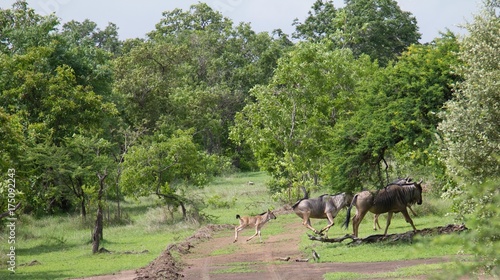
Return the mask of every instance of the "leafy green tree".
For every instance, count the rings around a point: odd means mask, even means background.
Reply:
[[[339,121],[332,136],[330,165],[327,174],[331,184],[352,190],[359,189],[365,181],[380,187],[385,185],[393,177],[411,175],[443,176],[443,168],[438,159],[435,138],[439,121],[438,115],[444,103],[451,98],[452,85],[461,78],[451,71],[451,66],[459,64],[455,53],[458,49],[458,43],[453,34],[447,34],[428,45],[412,45],[394,64],[390,64],[359,83],[353,103],[359,104],[353,109],[352,114]],[[424,174],[416,172],[419,166]]]
[[[0,170],[5,173],[8,168],[15,168],[19,163],[19,158],[21,155],[23,150],[24,140],[21,121],[17,115],[10,115],[6,113],[2,107],[0,107],[0,143],[2,143],[0,149]]]
[[[228,139],[229,128],[233,123],[234,115],[244,107],[250,89],[257,84],[266,84],[269,80],[280,56],[293,43],[278,29],[272,35],[254,32],[248,24],[233,25],[232,21],[213,10],[207,5],[201,3],[193,6],[187,11],[177,9],[164,13],[162,18],[145,42],[135,41],[126,43],[124,55],[116,60],[115,68],[116,78],[114,86],[115,92],[124,97],[124,113],[126,121],[133,126],[145,124],[150,131],[155,130],[158,123],[169,124],[170,132],[180,129],[196,129],[194,140],[210,153],[221,154],[233,157],[237,163],[241,157],[242,146],[235,147]]]
[[[350,48],[357,58],[362,54],[367,54],[373,59],[377,59],[381,65],[387,65],[388,61],[395,59],[409,46],[417,43],[420,38],[416,19],[408,12],[402,11],[395,0],[345,0],[345,7],[337,9],[334,8],[332,1],[317,0],[312,6],[314,13],[310,12],[308,17],[304,23],[300,23],[296,20],[294,24],[297,31],[293,36],[303,39],[317,41],[327,38],[333,41],[337,48]]]
[[[126,122],[136,127],[140,126],[145,122],[147,128],[151,129],[155,127],[156,123],[162,115],[166,115],[174,108],[169,98],[175,89],[190,81],[187,67],[183,62],[188,51],[186,47],[164,43],[144,42],[131,49],[129,53],[115,60],[115,78],[113,86],[115,91],[124,98],[124,117]]]
[[[66,183],[80,203],[80,208],[83,219],[86,217],[86,203],[90,200],[98,200],[96,204],[100,204],[102,199],[102,194],[107,189],[101,189],[102,183],[96,174],[107,174],[115,168],[115,163],[112,157],[112,144],[108,141],[102,138],[96,137],[88,137],[81,135],[74,135],[65,139],[64,147],[68,157],[65,168],[65,172],[60,172],[64,177],[62,178]]]
[[[69,37],[68,41],[76,45],[85,45],[101,49],[113,54],[119,54],[122,44],[118,37],[118,28],[115,23],[110,23],[103,31],[98,28],[96,23],[87,19],[82,22],[78,22],[73,20],[64,24],[61,33],[62,37]]]
[[[49,44],[52,38],[51,33],[55,31],[59,21],[54,15],[47,16],[43,16],[36,14],[35,10],[29,7],[27,1],[23,0],[18,0],[13,4],[11,9],[0,9],[0,52],[8,54],[22,54],[28,51],[29,48],[34,47],[45,46]]]
[[[308,40],[309,41],[318,42],[336,33],[340,27],[340,23],[337,22],[337,10],[332,1],[327,1],[317,0],[311,8],[313,10],[308,12],[308,16],[304,22],[305,23],[300,23],[296,18],[292,24],[296,27],[296,31],[293,35],[295,38]]]
[[[72,191],[68,171],[74,171],[72,157],[66,146],[68,137],[75,135],[101,135],[106,138],[111,124],[119,126],[118,111],[115,105],[116,100],[111,91],[111,71],[110,62],[112,55],[93,41],[87,40],[88,32],[95,32],[95,25],[87,21],[84,28],[87,33],[76,36],[77,31],[67,27],[62,33],[58,31],[59,20],[54,16],[41,16],[28,6],[27,1],[17,1],[10,10],[0,10],[0,69],[0,103],[3,120],[10,122],[12,134],[19,123],[22,141],[19,142],[24,154],[17,162],[18,172],[17,187],[24,193],[27,200],[25,210],[40,213],[51,213],[59,210],[68,211],[73,208],[75,202],[83,200],[82,186],[89,185],[84,179],[72,178],[83,183],[75,184],[77,192]],[[15,150],[9,148],[11,162],[15,157]],[[100,40],[105,40],[105,33]],[[11,142],[18,138],[13,137]]]
[[[460,57],[465,63],[459,70],[464,77],[464,82],[458,83],[453,99],[446,104],[446,112],[443,116],[444,120],[440,125],[440,129],[443,133],[444,158],[449,171],[454,175],[469,181],[483,181],[487,178],[497,178],[500,173],[500,158],[498,152],[498,146],[500,142],[500,113],[498,109],[500,102],[498,82],[500,78],[499,55],[498,55],[500,35],[499,29],[500,21],[494,10],[487,10],[481,15],[476,17],[473,24],[468,25],[470,35],[463,40]]]
[[[444,119],[439,128],[442,134],[442,155],[448,171],[458,186],[448,192],[455,200],[455,209],[471,229],[471,233],[463,239],[465,246],[475,254],[475,261],[469,265],[465,264],[466,269],[461,273],[487,273],[494,277],[500,276],[498,253],[500,246],[499,237],[500,225],[498,221],[500,158],[499,152],[500,140],[500,114],[498,109],[500,105],[500,92],[498,84],[500,77],[500,45],[500,20],[498,13],[500,6],[499,1],[484,1],[484,8],[467,27],[468,34],[462,42],[459,57],[465,62],[457,70],[465,79],[456,85],[453,99],[446,103],[446,110],[442,115]]]
[[[125,194],[136,198],[142,196],[156,195],[164,200],[167,205],[171,205],[182,208],[183,217],[186,218],[187,209],[186,204],[192,203],[192,200],[182,195],[182,188],[195,186],[200,187],[206,184],[216,169],[214,158],[201,151],[193,141],[192,136],[193,131],[175,131],[173,134],[163,133],[160,129],[152,135],[144,139],[142,143],[132,146],[129,153],[125,157],[123,169],[121,185]]]
[[[318,181],[318,177],[328,160],[326,153],[330,148],[326,144],[337,121],[350,111],[354,105],[351,101],[358,81],[378,67],[369,62],[367,56],[356,61],[349,50],[339,50],[331,51],[331,45],[327,43],[300,43],[287,55],[281,59],[272,81],[269,85],[256,87],[250,92],[256,101],[246,106],[241,113],[237,114],[236,123],[231,135],[233,140],[247,143],[252,150],[260,166],[272,175],[277,185],[276,191],[309,181]]]

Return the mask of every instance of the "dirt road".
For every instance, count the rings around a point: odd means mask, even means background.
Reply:
[[[229,225],[223,226],[219,225],[207,226],[182,243],[170,246],[154,261],[147,266],[136,271],[124,271],[117,274],[85,278],[87,280],[99,280],[158,279],[220,280],[281,279],[292,280],[323,279],[323,274],[331,272],[351,272],[369,274],[392,272],[399,268],[421,264],[430,264],[448,260],[440,258],[403,261],[358,263],[317,263],[311,259],[311,255],[304,255],[299,249],[300,237],[305,233],[305,228],[296,223],[285,224],[284,234],[266,236],[265,242],[260,244],[258,236],[249,242],[244,240],[254,232],[250,229],[242,232],[237,243],[233,243],[233,226]],[[178,252],[182,260],[182,265],[175,261],[170,252]],[[309,259],[308,263],[295,261]],[[265,227],[261,234],[266,235]],[[424,276],[417,279],[425,279]]]
[[[261,279],[284,279],[288,280],[323,279],[324,273],[333,272],[378,273],[394,271],[398,268],[420,264],[429,264],[443,261],[443,259],[434,259],[388,262],[354,263],[317,263],[312,260],[310,255],[302,255],[299,249],[300,237],[304,233],[304,229],[296,224],[288,224],[285,229],[285,233],[269,237],[264,243],[260,243],[257,237],[247,243],[244,237],[253,234],[249,229],[236,244],[232,244],[232,237],[222,237],[214,238],[196,245],[184,259],[187,265],[182,272],[184,279],[200,279],[223,280],[236,279],[240,280]],[[225,253],[218,255],[214,255],[214,251],[222,251]],[[298,262],[295,260],[302,260],[310,258],[308,262]],[[280,260],[289,257],[288,261]]]

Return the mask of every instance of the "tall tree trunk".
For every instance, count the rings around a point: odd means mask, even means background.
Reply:
[[[92,251],[94,254],[98,252],[99,248],[99,244],[102,239],[103,241],[103,220],[102,199],[104,191],[104,181],[107,176],[107,172],[106,169],[102,175],[98,173],[97,175],[99,179],[99,188],[97,200],[98,202],[98,207],[96,220],[92,240],[93,238],[92,247]]]

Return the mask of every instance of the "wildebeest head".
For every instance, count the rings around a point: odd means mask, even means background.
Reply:
[[[267,220],[274,219],[276,219],[276,217],[274,213],[268,209],[267,214]]]
[[[422,185],[421,187],[422,180],[418,181],[420,182],[414,184],[415,187],[417,188],[418,192],[416,200],[417,204],[420,205],[422,204]]]

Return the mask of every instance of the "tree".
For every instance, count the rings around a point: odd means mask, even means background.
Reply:
[[[124,55],[116,60],[114,90],[124,97],[125,119],[132,126],[142,125],[146,121],[145,127],[152,131],[156,129],[158,123],[166,124],[167,119],[171,131],[195,128],[194,141],[210,153],[229,156],[240,163],[242,146],[236,147],[228,140],[229,128],[233,123],[234,115],[243,108],[249,95],[248,91],[257,84],[267,84],[272,74],[278,59],[292,44],[282,32],[276,30],[272,36],[266,33],[257,33],[251,29],[250,25],[243,23],[233,26],[233,22],[205,4],[192,5],[188,11],[177,9],[163,13],[163,17],[145,42],[130,42],[126,44]]]
[[[304,23],[294,22],[297,31],[293,36],[303,39],[317,41],[327,38],[333,41],[336,48],[350,48],[357,58],[362,54],[368,54],[373,60],[377,59],[381,65],[385,65],[399,55],[409,46],[417,43],[420,38],[416,19],[408,12],[402,11],[395,0],[345,0],[345,7],[335,10],[332,1],[317,0],[313,6],[314,14],[310,12],[308,17]]]
[[[292,24],[296,27],[296,31],[293,35],[295,38],[308,40],[309,41],[318,42],[336,33],[340,27],[340,23],[337,22],[337,14],[338,10],[334,7],[333,1],[327,1],[317,0],[312,7],[312,11],[308,11],[308,16],[304,23],[300,23],[296,18]],[[340,8],[339,12],[343,11]]]
[[[500,158],[499,150],[500,144],[500,89],[499,85],[500,77],[500,19],[498,13],[500,6],[499,1],[485,1],[483,10],[475,16],[473,22],[466,25],[469,34],[463,39],[459,56],[464,63],[457,70],[465,79],[456,85],[453,99],[446,103],[445,110],[442,115],[443,119],[439,126],[442,138],[441,144],[442,152],[442,158],[450,175],[456,183],[456,188],[449,190],[448,194],[455,199],[455,210],[471,227],[471,233],[461,239],[466,247],[474,253],[475,259],[470,265],[464,264],[467,269],[461,273],[487,273],[494,277],[500,276],[498,253],[500,246],[499,238],[500,225],[498,221],[500,194],[499,190]]]
[[[325,153],[332,147],[326,145],[338,120],[350,112],[354,105],[352,101],[357,82],[374,72],[377,66],[370,63],[366,56],[356,61],[349,50],[331,50],[331,43],[304,43],[297,44],[293,50],[281,60],[269,85],[256,87],[250,92],[255,102],[249,104],[237,115],[235,125],[232,130],[231,137],[234,141],[247,143],[252,150],[260,166],[272,175],[277,186],[274,191],[286,190],[300,182],[318,182],[318,178],[328,160]]]
[[[47,16],[43,16],[36,14],[34,9],[29,8],[27,1],[23,0],[18,0],[12,5],[12,9],[0,10],[0,52],[7,54],[24,54],[29,48],[34,47],[45,46],[49,44],[52,38],[52,34],[55,30],[60,21],[53,15]]]
[[[454,34],[444,34],[442,38],[438,38],[430,45],[412,45],[398,60],[361,81],[357,87],[353,102],[358,104],[347,117],[340,120],[332,134],[329,166],[326,173],[330,184],[353,190],[360,189],[365,181],[380,187],[385,186],[391,177],[404,176],[410,173],[415,175],[419,170],[429,176],[442,176],[443,169],[436,155],[435,135],[440,120],[437,116],[445,102],[451,98],[451,85],[461,78],[452,72],[450,66],[459,64],[455,53],[458,49],[458,44]]]
[[[120,53],[121,45],[122,44],[118,38],[118,28],[115,23],[110,23],[103,31],[98,28],[96,23],[87,19],[82,22],[78,22],[73,20],[64,24],[61,32],[61,36],[68,37],[68,41],[75,45],[85,45],[91,47],[95,47],[116,55]]]
[[[440,126],[443,136],[444,159],[449,170],[452,174],[468,181],[483,181],[487,178],[497,178],[500,173],[500,158],[498,152],[498,148],[500,144],[500,112],[498,108],[500,104],[500,94],[498,84],[500,79],[499,50],[500,31],[499,33],[500,20],[495,14],[494,6],[475,17],[474,23],[468,25],[469,35],[463,40],[460,58],[464,61],[464,65],[459,70],[465,80],[457,85],[453,100],[446,104],[446,112],[442,115],[444,119]]]
[[[136,198],[142,196],[156,195],[164,200],[167,205],[181,207],[184,219],[186,218],[187,210],[186,204],[191,201],[178,192],[182,187],[201,186],[207,183],[216,168],[214,158],[201,151],[192,140],[192,131],[184,131],[178,130],[172,134],[168,134],[158,130],[152,135],[144,139],[142,143],[132,146],[129,153],[125,156],[124,167],[122,175],[122,187],[125,194]]]

